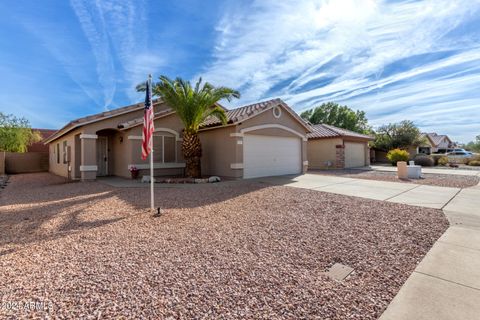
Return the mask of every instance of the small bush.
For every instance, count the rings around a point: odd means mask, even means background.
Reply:
[[[399,149],[392,149],[394,150],[390,150],[387,154],[387,158],[391,163],[391,164],[395,166],[396,165],[398,161],[408,161],[409,157],[409,153],[407,151]]]
[[[470,166],[480,166],[480,160],[471,160],[469,163]]]
[[[416,165],[419,165],[423,167],[430,167],[434,165],[434,161],[431,157],[427,156],[418,156],[416,157],[415,157],[414,161]]]
[[[444,155],[440,154],[432,154],[429,156],[433,159],[434,163],[435,166],[440,165],[439,160],[444,157],[445,157]]]
[[[475,155],[470,158],[467,158],[465,164],[470,165],[470,162],[475,161],[480,161],[480,155]]]
[[[438,165],[445,166],[447,166],[449,162],[448,157],[444,156],[443,156],[439,158],[438,161]]]

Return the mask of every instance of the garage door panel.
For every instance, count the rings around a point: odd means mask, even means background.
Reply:
[[[290,137],[284,137],[257,135],[245,135],[243,144],[244,152],[244,177],[249,178],[289,174],[296,174],[301,173],[301,139]]]
[[[345,142],[345,168],[360,167],[365,166],[365,149],[366,147],[364,143]]]

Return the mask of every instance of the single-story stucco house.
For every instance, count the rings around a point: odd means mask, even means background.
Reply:
[[[245,178],[289,174],[300,174],[307,170],[307,134],[312,129],[280,98],[253,104],[227,111],[228,124],[223,125],[215,118],[206,119],[201,128],[199,136],[202,144],[202,174],[213,175],[235,178]],[[56,132],[45,141],[49,146],[49,156],[50,172],[73,179],[87,180],[110,175],[130,177],[129,169],[133,166],[140,169],[140,175],[148,175],[149,161],[141,161],[141,148],[144,104],[140,103],[74,120]],[[181,150],[183,124],[174,111],[159,99],[154,101],[155,120],[154,147],[154,162],[155,176],[183,175],[185,165]]]
[[[449,149],[457,147],[456,145],[447,135],[440,135],[436,133],[421,133],[420,137],[423,139],[423,143],[417,146],[409,146],[406,150],[409,154],[410,159],[414,159],[418,155],[429,155],[433,153],[440,153],[442,154],[448,152]],[[374,148],[372,150],[372,158],[375,159],[375,162],[389,162],[387,156],[388,150],[382,150]]]
[[[311,125],[312,132],[307,134],[308,141],[307,156],[309,167],[311,169],[342,168],[362,167],[370,165],[370,152],[368,142],[374,139],[373,137],[333,126],[324,124]]]
[[[426,142],[417,147],[412,147],[408,150],[410,154],[421,154],[442,153],[446,153],[448,148],[455,148],[455,145],[447,135],[440,135],[436,133],[422,133],[421,136]]]

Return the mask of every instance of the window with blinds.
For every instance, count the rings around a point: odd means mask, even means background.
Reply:
[[[164,134],[161,132],[156,132],[153,137],[153,159],[155,163],[176,163],[176,140],[174,136],[166,133]]]

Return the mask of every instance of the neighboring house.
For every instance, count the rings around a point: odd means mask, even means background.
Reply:
[[[27,152],[44,152],[48,153],[49,151],[48,147],[44,142],[47,138],[54,134],[57,130],[49,129],[32,129],[32,131],[36,131],[39,132],[42,140],[38,142],[34,143],[27,147]]]
[[[424,141],[424,143],[418,146],[411,146],[406,149],[409,153],[411,160],[418,154],[424,154],[429,155],[433,153],[446,153],[448,148],[454,148],[456,143],[453,143],[447,135],[439,135],[436,133],[421,133],[421,137]],[[371,157],[376,162],[389,162],[386,156],[389,150],[381,150],[376,148],[372,148]]]
[[[408,150],[411,156],[418,154],[426,154],[428,155],[432,153],[446,153],[448,148],[452,148],[456,146],[450,139],[447,135],[439,135],[436,133],[421,133],[421,137],[425,139],[425,143],[417,147],[410,147]]]
[[[306,135],[311,128],[281,99],[275,99],[227,111],[228,124],[223,125],[215,118],[210,118],[205,121],[199,134],[202,145],[202,174],[238,178],[248,178],[264,176],[288,174],[299,174],[306,171],[308,163],[306,155],[307,141]],[[125,107],[74,120],[69,123],[46,140],[49,146],[51,172],[62,176],[85,180],[94,179],[99,176],[115,175],[125,177],[130,177],[129,167],[135,167],[141,170],[140,175],[148,174],[149,162],[141,160],[141,150],[144,103],[140,103]],[[172,109],[157,98],[154,102],[155,117],[154,150],[154,167],[156,176],[169,175],[183,175],[185,166],[181,150],[183,124]]]
[[[312,125],[312,132],[307,134],[308,142],[307,158],[309,164],[309,168],[313,169],[336,168],[349,168],[366,166],[370,164],[370,153],[368,145],[369,141],[373,140],[373,137],[366,135],[324,124]]]

